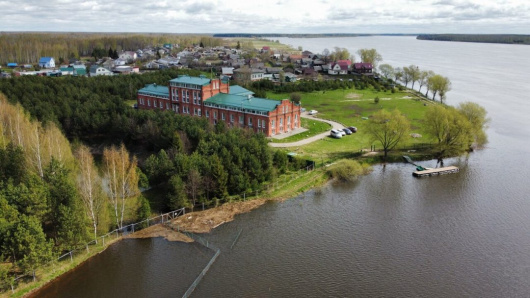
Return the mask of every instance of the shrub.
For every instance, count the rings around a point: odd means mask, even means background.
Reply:
[[[344,181],[351,181],[355,180],[359,176],[367,173],[370,171],[370,167],[366,165],[363,165],[356,161],[352,160],[341,160],[336,163],[328,168],[327,172],[330,177],[337,180]]]
[[[377,95],[374,99],[374,103],[377,104],[379,103],[380,99]]]

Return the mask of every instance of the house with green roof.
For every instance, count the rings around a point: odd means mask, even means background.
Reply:
[[[215,125],[220,121],[224,122],[230,127],[238,127],[264,133],[268,136],[289,132],[300,127],[300,105],[293,102],[288,99],[276,100],[255,97],[253,92],[240,86],[229,86],[228,80],[218,79],[210,79],[204,76],[194,77],[183,75],[169,81],[168,86],[159,86],[155,84],[149,84],[138,91],[138,109],[154,109],[192,116],[207,118],[209,122]]]

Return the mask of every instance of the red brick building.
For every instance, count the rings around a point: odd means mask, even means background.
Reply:
[[[154,84],[148,85],[138,91],[138,109],[150,109],[171,110],[176,113],[208,118],[210,123],[215,124],[219,121],[223,121],[230,127],[238,127],[251,129],[256,132],[262,132],[267,136],[289,132],[300,127],[300,105],[287,99],[281,100],[275,100],[253,97],[253,92],[239,86],[229,86],[228,81],[217,79],[209,79],[203,76],[198,77],[180,76],[169,81],[169,87]]]

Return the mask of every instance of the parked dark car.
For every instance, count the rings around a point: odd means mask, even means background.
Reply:
[[[347,128],[348,129],[353,133],[356,133],[357,132],[357,128],[352,126]]]
[[[352,131],[347,128],[344,128],[343,130],[346,134],[347,135],[351,135],[352,133]]]

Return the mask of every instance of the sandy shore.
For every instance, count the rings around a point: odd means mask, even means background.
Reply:
[[[190,232],[197,233],[207,233],[221,224],[232,221],[237,214],[245,213],[259,207],[268,201],[262,198],[248,201],[240,202],[227,203],[218,207],[202,211],[193,212],[177,218],[171,221],[175,225],[180,227],[180,229]]]
[[[190,212],[171,221],[171,226],[178,226],[180,230],[195,233],[207,233],[224,223],[232,221],[236,215],[248,212],[264,204],[268,199],[255,199],[250,201],[227,203],[218,207],[202,211]],[[187,236],[164,225],[158,224],[134,233],[125,237],[133,239],[143,238],[162,237],[170,241],[194,242]]]
[[[138,239],[143,238],[162,237],[169,241],[193,242],[194,240],[183,234],[173,230],[166,226],[161,224],[158,224],[139,231],[125,237],[124,238]]]

